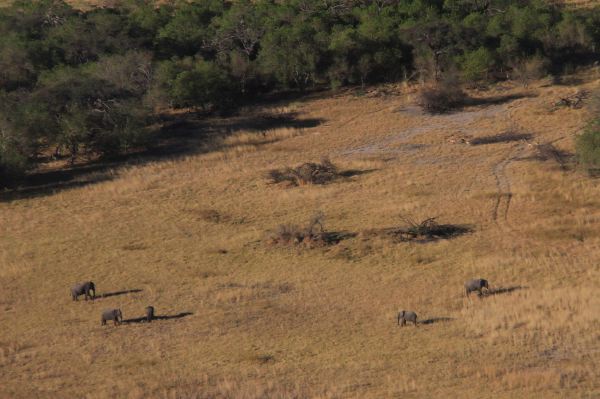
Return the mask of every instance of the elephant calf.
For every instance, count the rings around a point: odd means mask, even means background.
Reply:
[[[414,326],[417,326],[417,316],[416,312],[403,310],[398,313],[398,325],[404,326],[407,322],[411,322],[414,323]]]
[[[479,293],[478,294],[480,297],[482,294],[482,289],[485,288],[489,291],[489,285],[487,280],[483,279],[475,279],[469,281],[464,284],[466,294],[467,298],[470,294],[470,293],[475,291]]]
[[[122,323],[123,318],[122,313],[120,309],[109,309],[111,310],[106,310],[102,313],[101,322],[102,325],[106,325],[107,320],[112,320],[114,321],[114,325],[118,325]]]
[[[146,320],[147,322],[151,322],[154,317],[154,307],[152,306],[148,306],[146,309]]]
[[[77,284],[71,288],[71,295],[73,300],[76,301],[78,300],[78,296],[85,295],[85,300],[91,299],[95,299],[96,293],[95,284],[90,281],[86,282],[82,282]],[[93,295],[89,294],[93,291]]]

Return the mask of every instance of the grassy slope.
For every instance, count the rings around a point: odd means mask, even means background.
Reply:
[[[541,142],[561,139],[554,144],[568,151],[587,117],[584,110],[560,109],[551,113],[549,106],[559,95],[577,90],[575,86],[540,86],[529,90],[530,96],[474,107],[459,113],[435,117],[420,115],[410,92],[379,96],[336,95],[287,104],[302,119],[322,122],[306,129],[280,128],[262,135],[243,130],[228,138],[220,150],[113,171],[112,180],[36,198],[0,203],[0,397],[12,398],[81,396],[92,397],[380,397],[574,397],[600,395],[598,310],[600,187],[579,172],[563,172],[551,161],[535,161],[533,147],[521,142],[476,146],[454,143],[452,137],[492,135],[517,125]],[[472,224],[474,234],[427,244],[394,244],[382,239],[353,238],[327,250],[290,250],[265,248],[259,241],[266,230],[286,222],[303,223],[317,208],[325,211],[327,229],[352,232],[398,224],[398,214],[422,217],[439,215],[442,222]],[[262,177],[267,169],[318,159],[325,154],[342,167],[369,172],[323,187],[306,186],[288,189],[267,185]],[[100,327],[100,311],[120,306],[126,319],[141,316],[149,303],[163,316],[192,312],[188,317],[115,327]],[[106,297],[93,302],[71,303],[67,289],[74,281],[94,279],[100,293],[136,289],[142,292]],[[495,288],[527,287],[481,300],[466,301],[461,286],[467,278],[486,276]],[[422,320],[449,319],[400,330],[393,319],[398,309],[415,309]],[[498,88],[478,95],[488,98],[527,94],[522,88]],[[236,120],[213,121],[214,130],[236,130]],[[204,210],[216,210],[225,217],[218,222],[205,220]],[[506,192],[513,193],[507,210]],[[597,87],[592,80],[579,86]]]

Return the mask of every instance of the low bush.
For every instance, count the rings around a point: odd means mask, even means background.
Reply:
[[[311,218],[306,226],[301,226],[290,224],[279,225],[275,230],[268,232],[267,241],[267,245],[278,246],[284,246],[288,247],[303,246],[307,248],[323,247],[339,243],[341,240],[353,237],[356,235],[349,233],[329,232],[324,229],[323,222],[324,216],[322,212],[317,212]]]
[[[442,82],[433,86],[423,89],[420,94],[419,102],[422,108],[427,112],[431,114],[436,114],[445,113],[462,107],[465,105],[468,98],[467,94],[461,89],[459,84],[454,82]]]
[[[600,168],[600,120],[594,120],[587,128],[576,140],[576,153],[578,161],[586,167],[595,168]]]
[[[294,168],[289,167],[281,169],[275,169],[268,172],[267,177],[272,184],[285,183],[295,186],[310,184],[326,184],[340,177],[341,176],[337,167],[325,158],[319,163],[305,163]]]
[[[325,234],[322,222],[324,217],[323,213],[319,212],[312,216],[308,224],[304,227],[290,224],[280,225],[273,231],[269,235],[268,240],[270,244],[275,245],[291,246],[303,244],[311,246],[317,244],[320,246],[326,244],[324,238]]]
[[[550,67],[550,61],[540,56],[536,56],[531,58],[522,60],[519,62],[513,65],[510,77],[514,80],[520,82],[523,86],[528,87],[529,83],[532,81],[540,79],[546,76]]]

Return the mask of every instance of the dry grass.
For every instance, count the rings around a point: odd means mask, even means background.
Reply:
[[[371,98],[346,95],[309,100],[293,106],[302,116],[325,121],[316,127],[259,134],[239,130],[210,152],[119,169],[108,180],[31,198],[0,202],[0,398],[62,397],[111,398],[212,398],[313,397],[317,398],[446,397],[476,398],[553,397],[594,397],[600,395],[598,301],[595,292],[600,281],[600,186],[583,174],[536,161],[537,148],[513,141],[477,146],[448,144],[448,133],[484,137],[501,134],[515,122],[541,143],[551,143],[560,151],[572,152],[572,137],[585,125],[586,110],[563,108],[550,112],[551,100],[573,91],[572,87],[531,85],[539,95],[472,107],[447,115],[425,116],[406,95]],[[474,227],[472,234],[422,244],[356,237],[319,251],[274,250],[261,245],[264,232],[282,223],[304,224],[317,208],[327,214],[327,230],[353,232],[395,225],[390,215],[413,215],[418,222],[431,215]],[[346,181],[281,190],[264,182],[264,171],[284,165],[294,165],[327,155],[340,168],[372,171]],[[99,312],[108,307],[121,307],[125,320],[141,317],[149,304],[164,318],[151,323],[127,323],[117,327],[100,325]],[[130,292],[72,304],[67,289],[72,283],[90,278],[97,283],[98,293]],[[481,299],[464,297],[462,283],[476,277],[487,278],[498,293]],[[425,322],[416,329],[398,329],[394,320],[398,309],[414,309]],[[522,88],[504,85],[485,93],[468,93],[473,97],[519,94]],[[594,89],[596,82],[587,82],[580,89]]]

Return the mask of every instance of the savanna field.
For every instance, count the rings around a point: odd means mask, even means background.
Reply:
[[[196,399],[335,398],[600,398],[600,30],[600,2],[588,0],[326,0],[201,0],[119,1],[0,0],[0,399],[59,398]],[[73,301],[73,285],[94,281],[95,299]],[[467,296],[465,281],[485,278],[490,286]],[[146,307],[154,307],[154,320],[146,322]],[[399,312],[409,324],[400,327]]]
[[[5,398],[60,397],[113,398],[205,398],[319,397],[323,398],[536,397],[600,397],[600,297],[596,293],[599,281],[600,207],[597,180],[569,163],[573,140],[588,120],[586,108],[555,107],[555,100],[598,86],[596,73],[554,84],[544,79],[526,87],[510,82],[468,93],[479,101],[457,112],[430,116],[417,107],[414,87],[401,85],[318,93],[248,108],[236,117],[199,120],[184,114],[172,124],[192,149],[185,153],[96,170],[71,184],[33,191],[5,192],[0,208],[0,326],[0,396]],[[306,224],[316,211],[322,211],[324,230],[341,233],[342,241],[322,247],[269,245],[268,233],[281,224]],[[319,160],[327,156],[343,175],[327,185],[269,184],[267,171]],[[395,240],[371,231],[404,225],[404,217],[419,221],[434,216],[439,223],[468,226],[469,233],[424,242]],[[94,280],[100,298],[72,303],[68,290],[75,281]],[[464,280],[487,277],[495,295],[464,297]],[[100,325],[100,313],[106,308],[122,308],[124,325]],[[396,314],[401,309],[417,311],[419,326],[397,327]],[[126,322],[143,316],[146,305],[153,305],[161,319],[148,323]],[[551,142],[559,156],[545,156],[539,146]],[[514,139],[484,140],[507,132],[520,134]]]

